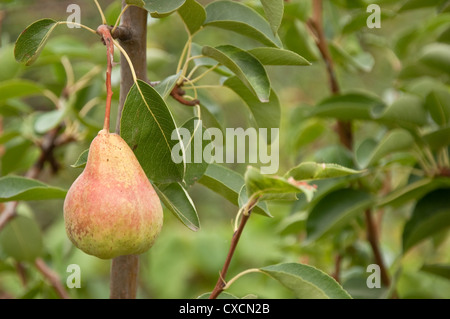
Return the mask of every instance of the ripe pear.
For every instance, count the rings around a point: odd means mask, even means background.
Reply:
[[[159,198],[130,147],[119,135],[102,129],[90,144],[87,162],[84,170],[71,186],[64,201],[64,215],[66,232],[74,245],[86,253],[104,259],[114,258],[118,256],[140,254],[148,250],[153,244],[161,230],[163,222],[163,212]]]

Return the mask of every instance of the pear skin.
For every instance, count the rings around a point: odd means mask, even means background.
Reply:
[[[86,253],[104,259],[114,258],[118,256],[140,254],[148,250],[153,244],[161,230],[163,222],[163,213],[160,200],[133,152],[125,141],[118,135],[102,129],[91,143],[85,169],[74,182],[67,193],[64,203],[64,215],[66,232],[74,245]]]

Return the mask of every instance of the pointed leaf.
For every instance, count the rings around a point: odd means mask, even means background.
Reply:
[[[23,200],[27,201],[34,200],[61,199],[65,197],[66,191],[60,188],[50,186],[37,180],[16,176],[5,176],[0,178],[0,202]]]
[[[294,178],[285,179],[279,176],[262,175],[256,167],[249,166],[245,174],[245,181],[248,197],[255,197],[261,200],[282,200],[284,199],[293,200],[297,199],[296,194],[300,193],[304,193],[308,201],[312,199],[315,189],[314,187],[304,182],[299,182],[293,179]]]
[[[429,273],[439,276],[446,279],[450,280],[450,265],[448,264],[424,264],[420,270]]]
[[[427,122],[427,115],[425,106],[421,99],[417,96],[413,95],[404,94],[395,101],[390,105],[380,105],[373,108],[371,113],[372,113],[373,118],[385,122],[394,123],[402,125],[415,126],[424,126]]]
[[[148,178],[157,183],[164,183],[176,181],[182,181],[185,169],[184,161],[176,163],[172,157],[172,150],[178,147],[183,152],[182,144],[171,113],[164,101],[157,91],[145,82],[138,80],[138,83],[133,85],[128,94],[124,106],[123,113],[121,119],[121,126],[120,130],[122,138],[126,141],[137,157]]]
[[[417,202],[410,219],[405,225],[402,238],[403,240],[403,251],[405,252],[425,239],[436,234],[441,231],[450,227],[450,206],[448,200],[450,193],[450,188],[438,189],[431,192],[426,195]]]
[[[431,192],[439,188],[450,188],[450,180],[447,178],[423,178],[416,181],[412,182],[405,186],[395,190],[390,193],[386,196],[380,199],[377,205],[381,207],[388,205],[394,207],[398,207],[412,201],[415,201],[421,198],[426,194]]]
[[[43,113],[38,115],[34,124],[34,128],[37,133],[41,134],[45,133],[54,128],[62,121],[66,113],[65,109],[56,109],[58,110],[54,110]]]
[[[76,168],[81,168],[85,167],[85,166],[87,162],[88,157],[89,149],[86,149],[80,154],[77,160],[74,164],[71,165],[71,167]]]
[[[208,131],[204,131],[202,121],[195,117],[187,121],[182,125],[181,129],[186,129],[179,132],[183,140],[183,144],[185,148],[186,160],[186,169],[184,179],[186,185],[189,186],[198,181],[204,174],[209,164],[209,163],[204,160],[203,152],[207,144],[202,139],[211,140]]]
[[[217,298],[218,299],[240,299],[234,295],[231,294],[226,292],[222,292]],[[209,292],[207,293],[205,293],[197,297],[196,299],[209,299],[209,296],[212,294]]]
[[[280,127],[281,109],[279,99],[275,92],[271,89],[269,101],[264,103],[257,99],[253,93],[247,88],[239,78],[235,77],[230,77],[222,84],[228,87],[236,93],[247,105],[251,114],[251,120],[253,121],[256,128],[267,128],[268,137],[267,142],[270,144],[277,136],[271,134],[271,129]]]
[[[161,96],[164,100],[168,97],[175,86],[180,76],[182,71],[181,71],[177,74],[175,74],[168,77],[163,80],[157,84],[154,88]]]
[[[237,2],[229,1],[214,1],[205,7],[207,15],[204,25],[207,26],[212,26],[233,31],[254,39],[268,46],[282,47],[279,37],[275,36],[268,22],[259,14],[256,11],[245,5]]]
[[[249,200],[247,191],[246,186],[247,185],[243,185],[239,193],[238,200],[238,204],[239,208],[241,208],[248,203]],[[257,213],[261,214],[267,217],[273,217],[270,213],[267,206],[267,203],[263,201],[259,201],[257,205],[257,207],[262,208],[257,210],[253,209],[254,212]]]
[[[427,66],[437,70],[445,72],[448,74],[450,73],[450,44],[438,43],[431,43],[423,48],[420,54],[419,61],[423,63]]]
[[[210,164],[207,169],[205,173],[199,181],[199,183],[219,194],[226,199],[235,205],[239,207],[239,195],[241,190],[244,185],[244,177],[238,173],[227,168],[221,165],[215,164]],[[258,205],[253,210],[253,212],[264,215],[267,213]]]
[[[356,152],[356,159],[360,167],[364,168],[375,164],[384,157],[391,154],[395,152],[405,151],[410,149],[414,144],[414,139],[411,134],[407,131],[403,129],[393,129],[386,134],[378,143],[372,139],[368,139],[359,146]]]
[[[435,123],[441,126],[446,126],[450,121],[450,93],[446,90],[433,90],[426,96],[425,105],[429,112]]]
[[[15,47],[14,54],[17,61],[25,64],[26,65],[30,65],[36,60],[46,43],[50,34],[57,25],[56,21],[52,19],[43,19],[35,22],[27,27],[19,36],[16,42]]]
[[[273,34],[277,33],[282,21],[284,9],[284,0],[261,0],[265,14],[270,25],[272,30]]]
[[[315,180],[320,179],[333,178],[361,173],[361,171],[355,170],[348,168],[344,167],[340,165],[327,163],[304,162],[290,170],[285,174],[285,178],[292,177],[297,180]]]
[[[43,241],[41,232],[39,226],[35,220],[30,217],[20,215],[10,220],[0,234],[0,245],[3,251],[8,255],[12,257],[17,261],[21,262],[22,261],[32,262],[43,253]]]
[[[285,263],[259,268],[262,272],[277,280],[282,284],[293,291],[299,299],[351,299],[351,297],[334,279],[322,271],[314,267],[307,265],[296,263]]]
[[[9,80],[0,82],[0,103],[8,99],[24,97],[33,95],[42,94],[44,91],[43,87],[36,83],[28,80],[16,79],[12,79],[14,80]]]
[[[286,30],[283,38],[283,42],[286,46],[286,48],[299,54],[306,58],[309,61],[315,61],[319,60],[320,53],[311,34],[303,22],[296,18],[291,20],[293,20],[291,24],[287,24],[287,30]]]
[[[438,150],[449,145],[450,145],[450,128],[448,125],[447,127],[441,128],[434,131],[430,132],[423,136],[423,138],[426,144],[433,150]]]
[[[197,212],[194,204],[190,196],[186,190],[178,183],[171,183],[169,184],[163,184],[155,185],[155,189],[157,192],[159,197],[164,204],[185,226],[194,231],[196,231],[200,228],[200,224]]]
[[[301,56],[296,53],[292,51],[277,48],[267,47],[261,47],[248,50],[247,52],[251,54],[255,57],[264,65],[283,65],[304,66],[308,66],[312,64]]]
[[[196,33],[203,25],[206,18],[206,12],[201,4],[194,0],[187,0],[178,10],[178,12],[188,30],[191,35]]]
[[[370,111],[373,108],[379,105],[383,105],[383,102],[377,97],[365,92],[354,92],[333,96],[322,101],[311,111],[311,116],[330,117],[342,120],[350,120],[359,119],[368,120],[372,119]]]
[[[341,228],[345,225],[358,214],[362,213],[366,209],[373,203],[373,200],[369,194],[360,190],[346,189],[340,189],[325,196],[314,206],[308,217],[306,225],[307,233],[307,238],[306,242],[309,243],[322,237],[331,231]]]
[[[185,2],[187,0],[143,0],[145,3],[144,8],[150,13],[152,17],[159,18],[167,16],[179,9]]]
[[[268,102],[270,94],[270,83],[266,72],[263,66],[255,57],[243,50],[231,45],[223,45],[215,48],[208,46],[204,46],[202,51],[203,55],[210,57],[214,59],[228,68],[251,90],[254,95],[256,95],[261,102]]]

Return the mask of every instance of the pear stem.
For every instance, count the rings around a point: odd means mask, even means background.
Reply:
[[[103,39],[107,49],[107,60],[106,83],[106,89],[107,93],[106,100],[106,105],[104,122],[103,129],[109,132],[110,126],[110,116],[112,95],[113,95],[111,84],[111,77],[113,60],[114,50],[114,45],[112,36],[109,28],[105,25],[100,25],[97,29],[97,33],[101,35]]]

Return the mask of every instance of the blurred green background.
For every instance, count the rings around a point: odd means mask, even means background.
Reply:
[[[104,98],[105,48],[98,38],[82,29],[57,28],[34,66],[26,67],[15,62],[13,54],[14,42],[25,27],[40,18],[67,19],[66,7],[75,1],[0,1],[0,81],[27,79],[38,83],[59,96],[67,80],[63,59],[68,59],[77,80],[92,69],[94,74],[86,87],[80,90],[71,102],[78,111],[93,97],[101,98],[88,113],[91,126],[79,130],[80,140],[56,151],[60,167],[57,175],[46,168],[38,178],[49,184],[67,189],[83,169],[70,167],[88,146],[102,124]],[[337,1],[324,1],[325,34],[348,54],[334,53],[337,75],[342,91],[363,89],[389,100],[395,92],[416,83],[413,69],[410,78],[403,73],[416,49],[431,41],[450,25],[449,13],[443,13],[442,27],[409,42],[407,35],[414,31],[413,26],[436,17],[436,6],[396,14],[396,10],[402,1],[374,1],[382,5],[383,15],[381,29],[367,29],[356,17],[367,17],[365,1]],[[170,212],[165,211],[163,231],[152,249],[141,256],[138,298],[193,298],[212,290],[226,256],[233,229],[233,220],[238,208],[204,186],[196,184],[189,191],[197,208],[201,224],[199,232],[192,232],[181,224]],[[296,21],[305,21],[311,10],[310,1],[287,1],[280,35],[286,47],[297,52],[313,63],[307,67],[268,67],[271,83],[281,100],[280,173],[304,160],[324,161],[339,140],[333,129],[334,119],[312,119],[309,123],[319,130],[306,137],[301,135],[305,127],[299,125],[304,107],[312,106],[330,94],[325,67],[316,48],[307,41],[297,41],[304,29]],[[305,217],[292,224],[290,217],[299,213],[297,206],[291,202],[276,202],[268,204],[274,218],[270,219],[256,215],[251,218],[243,234],[229,271],[230,278],[243,270],[283,262],[304,262],[315,266],[330,274],[334,271],[336,239],[327,238],[305,246],[301,243],[305,235]],[[86,255],[72,245],[65,234],[62,210],[63,200],[20,202],[18,212],[35,216],[43,235],[45,252],[43,258],[64,282],[68,275],[67,266],[75,263],[81,266],[81,289],[67,289],[72,298],[108,298],[110,262]],[[425,258],[430,263],[450,264],[450,238],[443,233],[434,238],[423,242],[401,258],[402,271],[394,274],[398,296],[402,298],[450,298],[450,281],[420,270]],[[148,78],[152,81],[161,80],[174,73],[187,36],[180,18],[175,14],[162,19],[149,18],[148,39]],[[22,263],[25,276],[19,276],[17,263],[0,251],[0,298],[57,298],[56,294],[45,279],[31,264]],[[356,278],[366,278],[365,266],[372,263],[370,248],[359,218],[355,220],[359,232],[340,232],[338,236],[349,236],[351,251],[342,264],[342,278],[344,285],[358,297],[376,297],[378,292],[366,290]],[[22,132],[31,130],[33,112],[51,110],[51,104],[44,97],[27,97],[1,106],[2,130],[6,132],[19,127]],[[380,240],[386,263],[390,266],[397,262],[404,222],[409,216],[412,204],[396,209],[387,208],[382,215]],[[248,114],[242,101],[227,88],[209,89],[212,107],[225,127],[248,127]],[[2,148],[1,175],[25,173],[40,153],[29,139],[10,139],[6,148]],[[292,293],[267,276],[252,274],[240,278],[229,291],[238,296],[255,295],[261,298],[293,298]],[[236,34],[212,28],[203,31],[195,37],[195,43],[213,45],[230,43],[246,49],[252,47],[255,42]],[[95,29],[102,22],[93,1],[77,1],[81,8],[81,23]],[[355,145],[378,130],[378,124],[357,122],[355,126]],[[191,109],[169,99],[169,104],[178,126],[193,115]],[[120,11],[120,1],[100,0],[109,22],[113,23]],[[119,94],[119,68],[115,67],[113,73],[113,102],[112,127],[114,127]],[[247,164],[228,164],[230,168],[243,174]],[[218,83],[220,75],[210,74],[203,83]],[[259,1],[243,1],[260,11]],[[437,81],[448,85],[448,75]],[[398,179],[404,178],[399,170]]]

